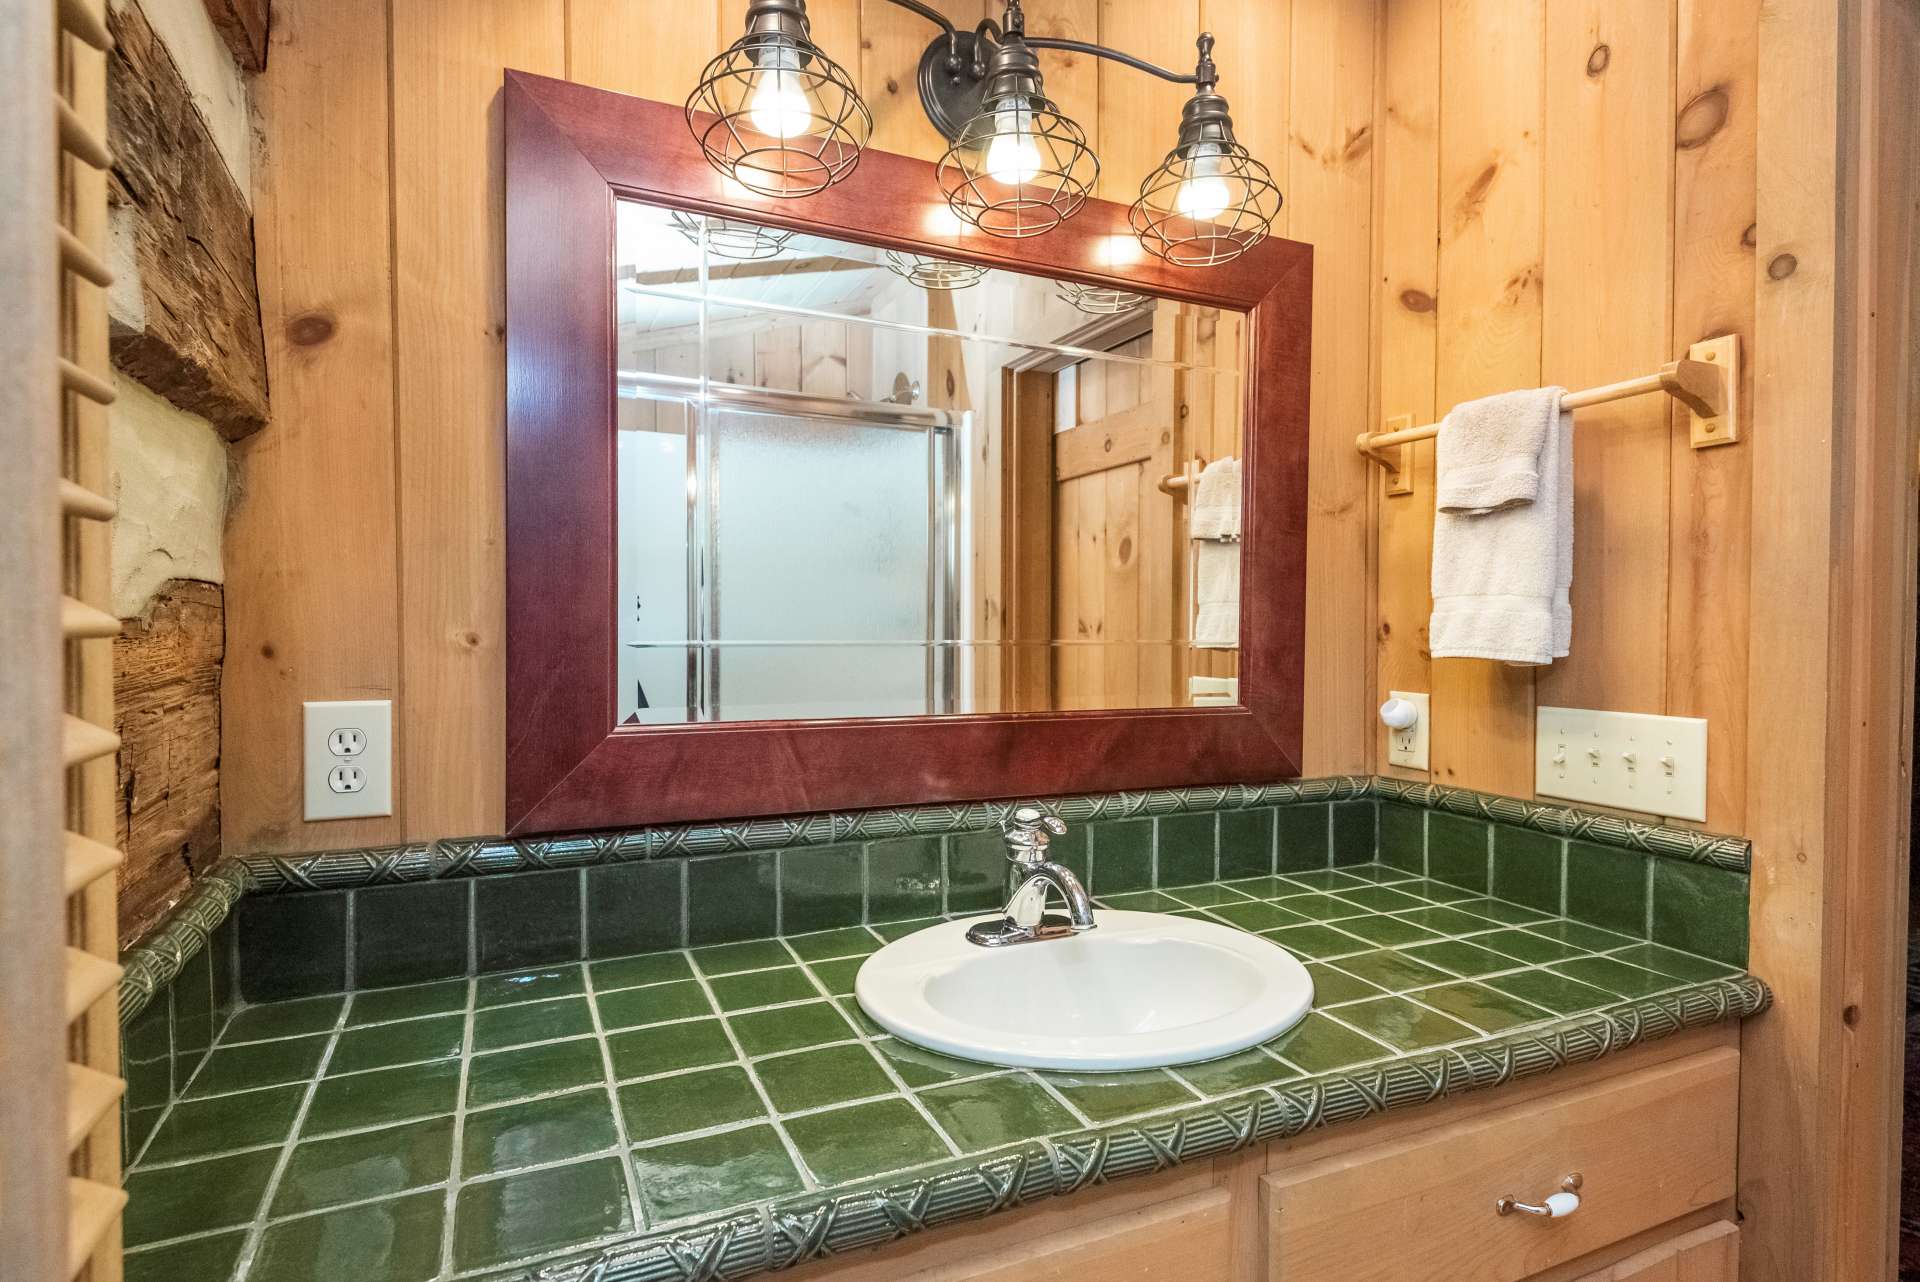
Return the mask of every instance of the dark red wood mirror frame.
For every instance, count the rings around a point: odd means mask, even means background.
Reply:
[[[504,89],[507,212],[507,818],[514,833],[1004,797],[1276,779],[1298,775],[1302,734],[1311,248],[1272,238],[1226,268],[1187,270],[1148,257],[1106,268],[1113,246],[1132,243],[1124,205],[1092,200],[1058,229],[1025,242],[931,234],[927,228],[940,204],[931,163],[870,149],[849,178],[808,199],[783,201],[727,190],[696,148],[679,107],[510,71]],[[1245,473],[1250,488],[1242,543],[1241,705],[1230,707],[614,727],[616,657],[614,235],[617,196],[889,247],[1140,291],[1249,314]]]

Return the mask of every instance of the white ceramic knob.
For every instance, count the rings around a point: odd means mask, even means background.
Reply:
[[[1392,697],[1380,706],[1379,715],[1382,722],[1392,729],[1405,729],[1411,727],[1418,719],[1418,707],[1408,700]]]
[[[1544,1201],[1550,1218],[1563,1218],[1572,1214],[1580,1208],[1581,1200],[1578,1194],[1570,1191],[1560,1191],[1549,1195]]]

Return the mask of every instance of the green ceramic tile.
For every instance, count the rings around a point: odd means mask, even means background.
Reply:
[[[572,997],[492,1008],[475,1012],[473,1019],[472,1049],[476,1051],[486,1051],[516,1045],[588,1034],[593,1031],[592,1017],[585,997]]]
[[[1307,964],[1306,968],[1314,983],[1314,1006],[1318,1008],[1381,995],[1383,990],[1372,984],[1339,970],[1334,966],[1319,962]]]
[[[282,1141],[291,1130],[307,1087],[303,1085],[289,1085],[244,1093],[176,1102],[142,1156],[145,1163],[167,1162]]]
[[[1561,919],[1529,924],[1524,928],[1530,933],[1546,936],[1573,947],[1594,952],[1605,951],[1637,942],[1633,937],[1606,930],[1578,921]]]
[[[1251,898],[1266,899],[1275,899],[1285,896],[1305,893],[1308,889],[1291,878],[1269,875],[1228,880],[1222,883],[1223,887]]]
[[[475,1005],[481,1008],[579,995],[584,992],[584,968],[574,964],[542,967],[501,974],[482,975],[475,982]]]
[[[804,1161],[818,1179],[827,1184],[845,1183],[946,1158],[952,1154],[936,1133],[905,1099],[893,1099],[828,1110],[788,1120],[784,1125]]]
[[[1265,937],[1303,958],[1320,959],[1338,957],[1370,950],[1374,946],[1366,941],[1329,926],[1311,924],[1284,928],[1264,933]]]
[[[451,1171],[454,1119],[446,1116],[390,1128],[298,1142],[280,1179],[270,1215],[278,1217],[396,1194],[446,1181]]]
[[[439,1274],[444,1192],[433,1190],[366,1205],[349,1207],[280,1222],[266,1229],[247,1282],[337,1282],[340,1278],[359,1282],[428,1282]]]
[[[350,1027],[464,1010],[467,1001],[468,980],[456,979],[423,984],[355,992],[346,1022]]]
[[[1479,947],[1474,943],[1459,941],[1444,941],[1414,946],[1404,950],[1406,956],[1427,965],[1436,966],[1464,977],[1471,978],[1514,969],[1521,964],[1514,958]]]
[[[796,956],[806,962],[820,961],[850,957],[864,957],[878,950],[882,943],[862,926],[851,926],[812,934],[790,936],[785,940]]]
[[[328,1075],[452,1057],[460,1053],[464,1039],[466,1015],[461,1013],[346,1030],[340,1035],[327,1065]]]
[[[1485,894],[1488,889],[1489,845],[1488,824],[1483,821],[1431,811],[1428,816],[1427,841],[1427,875],[1436,880],[1477,890]]]
[[[874,1048],[907,1086],[917,1088],[993,1071],[991,1066],[944,1055],[892,1037],[875,1041]]]
[[[1367,864],[1375,861],[1378,839],[1376,803],[1372,799],[1337,802],[1332,807],[1332,852],[1334,866]]]
[[[1490,1034],[1497,1034],[1522,1025],[1552,1017],[1549,1011],[1482,984],[1464,982],[1421,990],[1420,1000]]]
[[[1266,1044],[1266,1048],[1309,1074],[1325,1073],[1387,1056],[1392,1053],[1388,1048],[1373,1042],[1318,1012],[1313,1012],[1291,1031]],[[1341,1007],[1342,1014],[1355,1007]]]
[[[1219,876],[1229,878],[1264,874],[1273,871],[1275,856],[1276,809],[1271,806],[1252,809],[1220,812],[1219,817]]]
[[[463,1179],[563,1161],[614,1147],[620,1139],[606,1091],[590,1089],[557,1096],[468,1112],[463,1120],[461,1170]]]
[[[1174,1071],[1200,1091],[1209,1096],[1218,1096],[1299,1077],[1301,1071],[1260,1050],[1254,1049],[1202,1063],[1178,1066]]]
[[[858,845],[833,845],[780,851],[781,930],[785,933],[801,933],[854,925],[861,921],[864,909],[864,871],[863,848]]]
[[[1405,893],[1409,893],[1436,904],[1448,904],[1453,905],[1480,897],[1481,892],[1472,889],[1430,879],[1419,879],[1397,884],[1395,888]]]
[[[1331,861],[1331,807],[1325,803],[1277,807],[1276,812],[1276,870],[1283,874],[1326,869]]]
[[[1217,876],[1217,820],[1212,812],[1169,814],[1158,819],[1157,884],[1161,887],[1187,886],[1213,882]]]
[[[754,1069],[776,1110],[787,1113],[893,1093],[897,1090],[866,1047],[856,1044],[822,1048],[755,1061]]]
[[[1473,1038],[1475,1030],[1453,1019],[1424,1008],[1404,998],[1389,996],[1341,1007],[1339,1019],[1401,1051],[1412,1052]]]
[[[1344,971],[1376,984],[1390,992],[1401,992],[1454,978],[1451,974],[1396,951],[1383,949],[1358,955],[1338,958],[1332,964]]]
[[[1208,910],[1213,915],[1245,930],[1254,931],[1269,931],[1285,926],[1308,924],[1308,919],[1274,903],[1262,901],[1248,901],[1239,903],[1221,905]]]
[[[1178,887],[1166,893],[1176,902],[1171,905],[1175,910],[1180,907],[1209,908],[1230,905],[1243,905],[1258,902],[1257,898],[1232,887],[1219,884],[1210,884]],[[1152,896],[1158,892],[1146,892]]]
[[[212,1282],[229,1277],[248,1236],[246,1229],[190,1240],[143,1251],[129,1251],[124,1258],[124,1282]]]
[[[1521,929],[1508,929],[1475,936],[1474,944],[1537,965],[1579,955],[1583,950]]]
[[[1748,937],[1749,876],[1707,865],[1658,858],[1654,863],[1652,879],[1651,938],[1656,943],[1740,966],[1746,965]]]
[[[1133,820],[1098,824],[1092,836],[1093,871],[1093,889],[1098,893],[1109,894],[1153,888],[1153,820]]]
[[[1149,890],[1098,896],[1097,902],[1100,906],[1119,910],[1149,912],[1171,912],[1190,906],[1185,900],[1160,891]],[[1232,895],[1232,899],[1243,900],[1244,896]],[[1201,890],[1206,888],[1181,888],[1185,890]]]
[[[816,980],[833,996],[848,996],[854,993],[857,974],[864,963],[865,958],[844,958],[835,960],[813,963],[809,968]]]
[[[247,1002],[272,1002],[318,994],[340,993],[346,986],[348,944],[347,933],[348,894],[317,892],[244,896],[234,905],[242,996]]]
[[[1288,872],[1285,880],[1307,890],[1344,893],[1348,890],[1369,886],[1367,882],[1344,871],[1327,868]]]
[[[455,1207],[454,1262],[458,1269],[473,1269],[586,1243],[633,1227],[620,1158],[608,1157],[467,1184],[459,1192]]]
[[[629,1139],[637,1143],[764,1117],[767,1110],[745,1069],[735,1064],[626,1084],[619,1088],[619,1099]]]
[[[989,831],[953,835],[946,842],[946,911],[954,913],[984,912],[999,908],[1007,898],[1006,879],[1009,865],[1005,855],[1005,843],[1000,833]]]
[[[1691,982],[1700,982],[1737,973],[1737,969],[1722,963],[1664,947],[1657,944],[1648,943],[1623,948],[1609,954],[1618,960]]]
[[[585,955],[590,958],[609,958],[679,947],[684,944],[682,911],[686,860],[666,858],[586,868],[586,930]]]
[[[270,1148],[155,1170],[136,1170],[126,1176],[125,1186],[129,1196],[122,1225],[127,1247],[179,1236],[186,1231],[203,1231],[253,1222],[281,1150]]]
[[[1372,885],[1342,888],[1335,892],[1338,898],[1375,912],[1384,913],[1412,910],[1428,906],[1426,901],[1393,887]]]
[[[1100,1073],[1047,1072],[1039,1074],[1051,1087],[1094,1123],[1103,1124],[1134,1115],[1197,1103],[1199,1099],[1194,1092],[1162,1069],[1138,1072]]]
[[[686,954],[679,952],[664,952],[591,962],[587,968],[596,994],[631,987],[691,978],[694,972]]]
[[[330,1039],[330,1035],[319,1034],[302,1037],[222,1047],[207,1056],[186,1091],[188,1098],[253,1089],[310,1079],[316,1071]]]
[[[1443,905],[1393,914],[1400,919],[1447,936],[1468,935],[1495,929],[1496,923]]]
[[[1274,901],[1281,907],[1309,921],[1325,924],[1368,915],[1370,910],[1328,893],[1317,891],[1298,890],[1294,893]]]
[[[1421,875],[1425,873],[1425,833],[1426,811],[1422,808],[1382,802],[1379,808],[1379,829],[1378,842],[1379,856],[1382,862]]]
[[[243,1008],[234,1014],[221,1036],[222,1044],[286,1037],[329,1030],[334,1027],[345,1000],[344,996],[332,995],[276,1002]]]
[[[1493,827],[1493,869],[1490,890],[1494,897],[1557,914],[1562,910],[1563,844],[1561,838],[1532,830],[1501,824]]]
[[[453,1112],[457,1101],[461,1066],[457,1060],[323,1079],[315,1089],[303,1127],[303,1135],[309,1136]]]
[[[603,1028],[612,1030],[713,1015],[713,1006],[701,984],[691,979],[595,994],[594,1000]]]
[[[942,908],[942,843],[938,837],[914,837],[874,842],[868,848],[868,919],[874,923],[936,915]]]
[[[1667,990],[1675,986],[1674,978],[1607,957],[1576,958],[1550,967],[1555,972],[1624,997],[1636,998]]]
[[[805,1186],[773,1127],[760,1125],[720,1133],[633,1149],[633,1163],[653,1224],[714,1213],[799,1191]]]
[[[1371,862],[1362,864],[1341,865],[1340,870],[1350,876],[1378,885],[1392,885],[1399,886],[1420,879],[1417,875],[1398,867],[1381,862]]]
[[[735,1052],[719,1020],[707,1019],[658,1026],[608,1035],[606,1041],[617,1080],[725,1062],[735,1059]]]
[[[474,883],[473,920],[476,966],[481,971],[510,970],[577,960],[582,952],[581,877],[577,870],[477,878]]]
[[[1437,933],[1405,920],[1389,916],[1368,916],[1344,920],[1340,924],[1340,929],[1381,946],[1399,947],[1421,941],[1433,940],[1439,937]]]
[[[355,984],[379,987],[465,975],[468,959],[470,884],[463,878],[364,888],[353,892],[353,949]]]
[[[715,998],[722,1012],[738,1011],[817,998],[818,992],[799,966],[788,967],[717,978],[710,981]]]
[[[834,1005],[859,1033],[870,1038],[883,1036],[887,1033],[851,998],[836,999]]]
[[[605,1073],[598,1042],[588,1037],[472,1056],[468,1070],[467,1102],[471,1106],[491,1104],[603,1082]]]
[[[941,923],[941,918],[916,918],[890,922],[876,922],[870,927],[888,943],[915,933],[921,930]]]
[[[746,971],[793,965],[793,957],[777,939],[764,939],[696,948],[691,955],[700,972],[709,977],[733,974]]]
[[[829,1001],[816,1002],[752,1012],[728,1017],[729,1026],[749,1057],[775,1053],[852,1038],[852,1030]]]
[[[694,946],[760,939],[773,935],[777,928],[778,902],[776,852],[767,851],[687,860],[688,939]]]
[[[1450,906],[1460,911],[1503,925],[1523,925],[1551,919],[1553,914],[1521,905],[1489,898],[1480,897],[1455,901]]]
[[[1646,933],[1647,886],[1650,859],[1638,852],[1574,841],[1568,844],[1566,867],[1566,911],[1569,916],[1611,930],[1643,938]]]
[[[1618,998],[1610,992],[1543,970],[1528,970],[1489,978],[1484,982],[1489,986],[1563,1016],[1593,1011],[1615,1004]]]

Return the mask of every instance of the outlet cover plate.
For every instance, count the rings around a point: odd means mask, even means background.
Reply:
[[[1536,794],[1668,817],[1704,821],[1706,817],[1707,722],[1702,719],[1540,706],[1536,712]]]
[[[1414,724],[1404,729],[1386,728],[1388,740],[1388,760],[1391,765],[1418,770],[1430,769],[1429,694],[1421,692],[1389,691],[1390,698],[1406,700],[1418,708],[1418,717]]]
[[[304,819],[312,821],[392,815],[392,751],[391,700],[358,700],[354,701],[307,702],[303,704]],[[349,763],[364,773],[365,784],[358,792],[335,792],[327,778],[335,766]],[[364,748],[349,755],[336,754],[329,745],[336,730],[358,730],[364,738]]]

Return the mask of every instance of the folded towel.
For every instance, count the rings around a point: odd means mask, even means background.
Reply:
[[[1240,549],[1238,543],[1215,540],[1196,541],[1195,569],[1196,589],[1196,611],[1192,639],[1193,645],[1200,648],[1232,649],[1237,647],[1240,609]]]
[[[1435,515],[1432,574],[1433,611],[1429,634],[1431,656],[1493,659],[1515,664],[1544,665],[1569,652],[1572,625],[1569,596],[1572,573],[1573,507],[1572,413],[1559,408],[1563,389],[1545,389],[1553,408],[1538,456],[1527,467],[1536,478],[1535,498],[1471,512],[1440,510]],[[1472,407],[1490,404],[1486,400],[1457,407],[1442,423],[1436,457],[1438,469],[1460,454],[1448,449],[1448,432],[1472,431]],[[1443,492],[1447,480],[1443,472],[1436,481],[1436,494]]]
[[[1194,487],[1188,517],[1189,537],[1195,540],[1238,539],[1241,533],[1242,490],[1240,461],[1232,457],[1223,457],[1205,465]]]
[[[1539,463],[1550,423],[1557,413],[1562,388],[1545,388],[1506,393],[1456,405],[1442,422],[1436,447],[1436,509],[1465,514],[1491,512],[1537,500],[1541,486]]]

